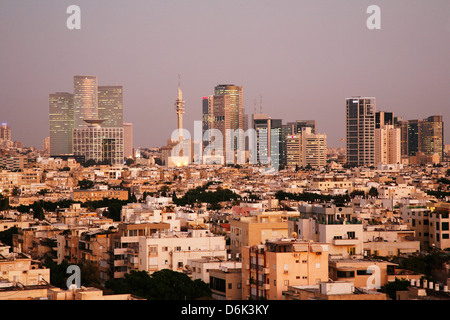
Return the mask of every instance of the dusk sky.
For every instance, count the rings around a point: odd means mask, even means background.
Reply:
[[[433,115],[443,115],[445,125],[450,119],[450,0],[444,0],[232,0],[85,0],[0,0],[0,122],[7,122],[12,129],[12,140],[42,149],[43,138],[49,136],[48,95],[55,92],[73,92],[73,75],[96,75],[100,85],[124,85],[124,121],[134,123],[134,147],[158,147],[164,145],[177,125],[174,104],[177,94],[178,74],[181,73],[181,85],[186,102],[185,127],[192,131],[194,121],[201,121],[202,96],[211,95],[216,84],[236,84],[244,87],[244,106],[248,115],[254,112],[254,99],[263,98],[263,112],[284,122],[313,119],[317,121],[317,132],[328,134],[328,147],[346,146],[340,139],[345,137],[345,98],[357,95],[375,97],[377,110],[390,111],[404,119],[421,119]],[[68,5],[78,5],[81,9],[81,30],[69,30],[66,26]],[[365,24],[370,15],[366,11],[371,4],[381,7],[381,30],[369,30]],[[450,129],[444,129],[444,143],[450,143]]]

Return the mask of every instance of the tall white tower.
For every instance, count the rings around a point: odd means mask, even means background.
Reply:
[[[183,141],[183,132],[182,134],[183,126],[183,121],[184,107],[185,101],[183,100],[182,91],[180,87],[180,76],[179,74],[178,89],[178,93],[177,98],[175,104],[175,108],[177,115],[177,126],[179,137],[179,142]]]

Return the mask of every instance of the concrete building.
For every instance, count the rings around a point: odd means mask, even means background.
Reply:
[[[132,224],[122,223],[118,225],[118,232],[112,236],[111,257],[112,275],[114,279],[123,278],[125,274],[133,270],[137,271],[140,270],[138,257],[140,254],[140,237],[151,237],[156,234],[169,230],[170,225],[166,223],[146,223]]]
[[[89,120],[84,121],[89,124],[87,127],[77,128],[73,129],[73,151],[74,155],[83,155],[86,160],[93,160],[99,163],[108,163],[112,165],[122,165],[124,162],[124,136],[123,127],[101,127],[102,120]]]
[[[212,293],[212,298],[216,300],[232,300],[234,301],[242,299],[242,270],[239,268],[233,268],[221,267],[218,269],[214,269],[210,271],[210,278],[208,282]]]
[[[319,284],[298,286],[289,286],[288,290],[283,292],[284,300],[290,300],[344,300],[348,301],[355,300],[387,300],[387,295],[383,293],[356,287],[351,281],[328,281],[326,282],[320,282]]]
[[[347,164],[354,166],[373,165],[375,162],[375,147],[374,143],[375,133],[375,117],[376,103],[375,98],[365,97],[354,97],[346,99],[346,133],[347,155]]]
[[[134,147],[133,140],[133,124],[131,123],[123,123],[124,141],[124,157],[127,158],[133,158],[133,145]]]
[[[185,232],[175,232],[161,233],[146,237],[139,237],[138,269],[146,271],[150,273],[164,269],[169,269],[181,272],[185,270],[189,260],[205,257],[218,257],[222,259],[226,259],[227,255],[225,240],[224,236],[215,236],[210,233],[208,229],[192,228]]]
[[[394,164],[401,163],[401,129],[396,128],[392,125],[383,125],[379,128],[375,129],[375,165],[384,164]]]
[[[352,207],[342,207],[334,205],[300,205],[298,209],[300,213],[300,217],[293,217],[289,219],[289,234],[295,234],[299,239],[306,240],[312,240],[316,242],[325,243],[329,244],[328,252],[331,258],[344,258],[352,256],[361,256],[363,253],[363,227],[362,223],[353,217],[353,211]]]
[[[280,241],[268,241],[264,245],[252,246],[246,246],[242,248],[242,298],[255,300],[262,298],[270,300],[283,300],[283,291],[287,290],[289,286],[296,285],[309,285],[328,280],[328,245],[309,241],[305,242],[287,238]]]
[[[252,216],[242,217],[230,220],[230,236],[231,252],[232,258],[240,257],[239,256],[242,246],[253,246],[261,244],[268,240],[273,240],[281,238],[286,238],[290,236],[288,232],[288,218],[291,216],[298,216],[298,212],[285,212],[279,211],[277,212],[266,212]]]

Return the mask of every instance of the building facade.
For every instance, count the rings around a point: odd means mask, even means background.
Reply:
[[[346,99],[346,133],[347,155],[347,164],[354,166],[373,165],[375,161],[375,146],[374,142],[375,138],[375,113],[376,103],[375,98],[363,97],[354,97]]]

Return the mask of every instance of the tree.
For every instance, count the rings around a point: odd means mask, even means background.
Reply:
[[[400,281],[397,277],[394,282],[389,282],[382,287],[381,291],[387,294],[392,300],[396,300],[396,292],[399,291],[403,291],[407,290],[408,286],[410,285],[410,281],[401,279]]]
[[[32,206],[33,213],[33,217],[34,219],[43,220],[45,219],[45,215],[44,210],[42,206],[42,204],[39,200],[39,202],[35,202]]]
[[[18,233],[18,228],[16,227],[12,227],[8,229],[0,232],[0,243],[2,243],[8,246],[12,246],[13,244],[13,235]]]
[[[132,271],[122,279],[109,280],[105,285],[107,289],[111,290],[116,294],[130,293],[150,300],[193,300],[203,298],[211,297],[211,291],[208,285],[201,280],[192,281],[186,274],[168,269],[164,269],[153,273],[151,276],[145,271]]]
[[[373,187],[371,187],[368,193],[369,196],[376,197],[378,196],[378,192],[377,188]]]
[[[94,187],[94,182],[90,180],[86,179],[84,179],[79,181],[78,182],[78,186],[79,186],[81,190],[85,190],[90,189]]]

